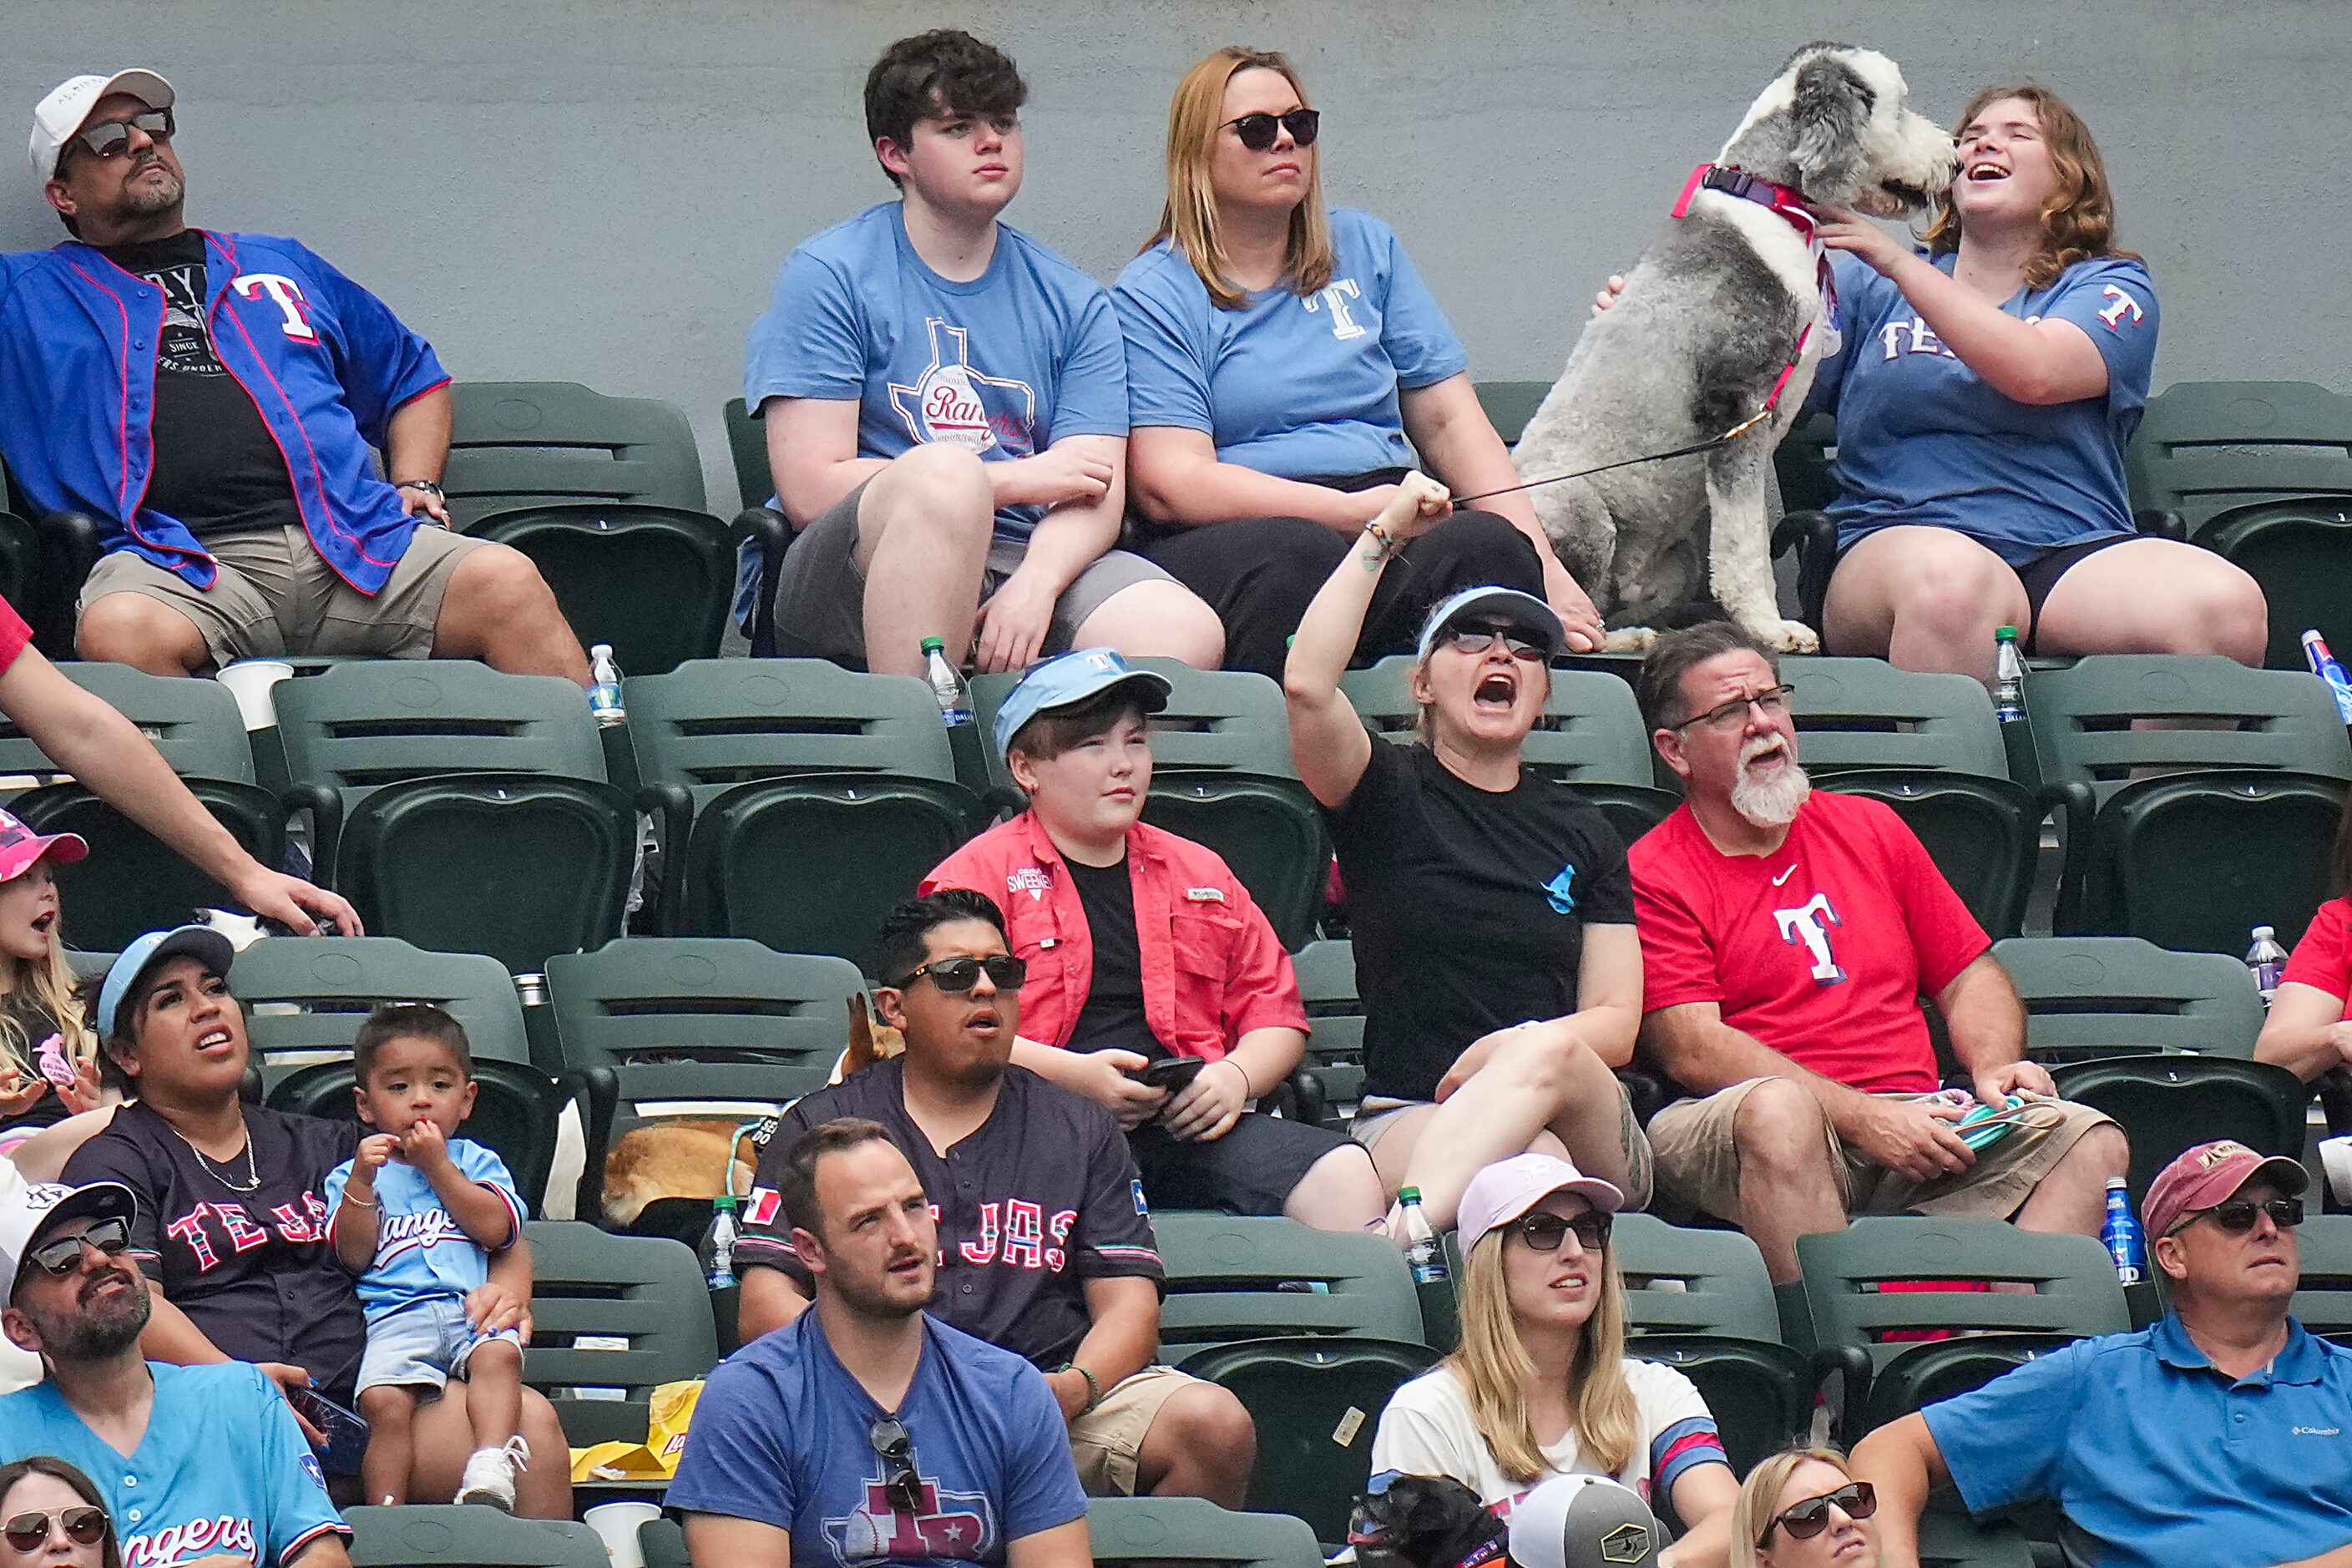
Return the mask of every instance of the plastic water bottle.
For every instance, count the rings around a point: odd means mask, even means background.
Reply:
[[[2263,925],[2252,928],[2252,943],[2246,955],[2245,963],[2254,980],[2265,1008],[2273,1003],[2288,955],[2276,941],[2273,927]]]
[[[2015,626],[2002,626],[1996,630],[1996,661],[1993,700],[1997,721],[2004,725],[2018,722],[2024,718],[2022,689],[2026,669],[2017,644],[2018,632]]]
[[[969,687],[960,670],[946,658],[942,638],[927,637],[919,644],[925,658],[927,680],[942,712],[943,722],[951,729],[974,723],[974,716]]]
[[[2352,676],[2348,676],[2345,668],[2332,654],[2317,629],[2307,629],[2302,634],[2301,640],[2309,668],[2330,688],[2341,717],[2347,725],[2352,725]]]
[[[2110,1178],[2106,1184],[2105,1215],[2102,1228],[2102,1239],[2115,1265],[2119,1283],[2127,1286],[2140,1284],[2146,1278],[2146,1258],[2141,1228],[2134,1215],[2124,1177]]]
[[[739,1232],[736,1215],[737,1198],[724,1194],[714,1200],[714,1214],[697,1252],[709,1289],[716,1291],[730,1289],[737,1283],[732,1260]]]
[[[610,645],[597,643],[591,650],[592,683],[588,692],[589,706],[598,728],[613,728],[625,723],[626,716],[622,693],[622,672]]]
[[[1423,1210],[1419,1188],[1409,1186],[1402,1188],[1400,1194],[1406,1240],[1406,1260],[1416,1286],[1444,1283],[1451,1278],[1442,1247]]]

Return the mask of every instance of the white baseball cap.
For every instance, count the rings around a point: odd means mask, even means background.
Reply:
[[[1546,1197],[1562,1191],[1582,1197],[1598,1212],[1613,1215],[1624,1205],[1622,1192],[1607,1181],[1585,1175],[1568,1161],[1547,1153],[1528,1152],[1485,1166],[1467,1183],[1458,1205],[1456,1225],[1459,1245],[1465,1255],[1489,1232],[1525,1215]]]
[[[4,1276],[11,1298],[24,1258],[52,1225],[76,1217],[134,1219],[137,1206],[134,1193],[123,1184],[108,1181],[75,1186],[58,1183],[32,1184],[12,1199],[0,1204],[0,1274]]]
[[[134,68],[106,76],[89,74],[74,77],[52,90],[36,108],[28,155],[37,180],[46,183],[55,175],[62,147],[80,128],[96,104],[110,94],[127,93],[153,109],[167,109],[174,103],[174,89],[160,74],[142,68]]]

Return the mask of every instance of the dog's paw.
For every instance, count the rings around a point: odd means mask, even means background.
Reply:
[[[1814,654],[1820,651],[1819,636],[1812,627],[1800,621],[1782,620],[1778,622],[1766,639],[1776,651],[1787,654]]]
[[[1652,628],[1644,626],[1614,628],[1606,632],[1601,651],[1607,653],[1628,653],[1646,655],[1657,641],[1658,634]]]

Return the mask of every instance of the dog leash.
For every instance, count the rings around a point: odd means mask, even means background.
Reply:
[[[1738,438],[1771,415],[1789,375],[1786,370],[1769,398],[1757,414],[1717,436],[1673,450],[1633,457],[1582,469],[1542,478],[1474,495],[1452,498],[1452,504],[1457,507],[1495,497],[1553,484],[1627,467],[1703,453]]]

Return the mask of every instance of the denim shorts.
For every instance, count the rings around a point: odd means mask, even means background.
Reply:
[[[524,1342],[519,1330],[509,1328],[487,1336],[478,1334],[467,1321],[463,1299],[453,1296],[430,1296],[418,1299],[368,1320],[366,1344],[357,1378],[357,1392],[379,1385],[425,1385],[440,1390],[450,1375],[464,1376],[467,1363],[475,1349],[486,1339],[507,1339],[520,1348]]]

